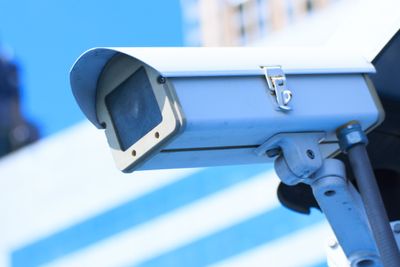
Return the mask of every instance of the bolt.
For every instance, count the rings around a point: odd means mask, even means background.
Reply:
[[[314,151],[313,151],[310,149],[309,148],[306,152],[307,156],[311,159],[314,159],[315,158],[315,154]]]
[[[266,151],[267,156],[271,158],[274,157],[279,156],[277,155],[281,154],[281,149],[279,148],[274,148]]]
[[[368,140],[365,134],[362,129],[361,125],[356,121],[352,121],[347,124],[337,129],[337,136],[339,141],[339,145],[341,149],[343,152],[347,152],[351,147],[358,144],[362,144],[366,145],[368,142]]]

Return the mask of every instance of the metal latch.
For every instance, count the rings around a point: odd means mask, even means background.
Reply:
[[[281,67],[282,66],[263,66],[261,67],[264,72],[265,77],[267,81],[269,89],[271,94],[275,95],[278,106],[281,110],[288,111],[292,109],[288,105],[292,97],[292,92],[286,88],[286,77]]]

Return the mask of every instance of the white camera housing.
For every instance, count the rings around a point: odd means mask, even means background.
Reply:
[[[98,48],[87,51],[74,64],[70,76],[73,93],[80,107],[89,120],[99,129],[104,129],[114,158],[119,169],[125,172],[136,170],[195,167],[272,162],[271,158],[258,156],[254,150],[275,135],[280,133],[325,132],[325,137],[320,144],[321,155],[328,157],[335,155],[339,149],[335,133],[337,128],[352,120],[358,120],[365,130],[370,130],[383,120],[384,113],[374,89],[366,74],[374,72],[374,67],[362,57],[346,51],[323,48],[291,48]]]

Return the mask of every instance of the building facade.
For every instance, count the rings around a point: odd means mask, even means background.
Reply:
[[[190,46],[235,46],[248,45],[268,36],[268,34],[282,30],[289,25],[300,21],[309,14],[319,11],[337,1],[331,0],[181,0],[184,19],[184,31],[186,34],[186,44]]]

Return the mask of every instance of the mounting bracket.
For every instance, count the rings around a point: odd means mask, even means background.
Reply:
[[[284,133],[276,135],[268,140],[254,151],[260,156],[265,155],[272,157],[276,157],[274,165],[276,173],[283,183],[290,185],[294,185],[298,183],[305,183],[311,186],[314,195],[318,203],[330,224],[335,234],[337,239],[348,259],[350,266],[355,267],[368,266],[381,267],[382,265],[360,196],[354,187],[346,178],[344,165],[341,161],[334,159],[324,159],[321,154],[319,148],[319,144],[326,134],[319,132],[310,133]]]

